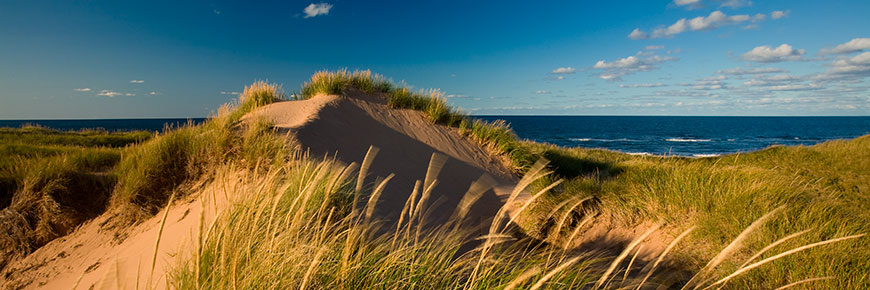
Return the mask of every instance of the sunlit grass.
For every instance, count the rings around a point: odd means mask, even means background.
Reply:
[[[29,253],[56,238],[67,234],[81,223],[102,213],[117,178],[108,172],[120,159],[120,147],[147,139],[152,135],[146,132],[111,132],[90,130],[74,131],[59,131],[37,126],[26,126],[19,129],[0,128],[0,226],[4,233],[0,238],[0,269],[12,259]]]
[[[194,181],[222,163],[238,161],[252,165],[264,162],[279,162],[282,157],[280,150],[286,145],[284,140],[271,134],[274,130],[268,121],[253,119],[246,122],[241,121],[242,116],[260,106],[281,100],[285,98],[280,85],[259,81],[246,87],[234,107],[224,106],[213,116],[200,125],[187,124],[178,128],[168,128],[161,134],[143,144],[125,149],[122,160],[114,170],[119,177],[118,186],[113,195],[113,205],[120,206],[131,204],[149,214],[153,214],[163,207],[172,193],[187,182]]]
[[[689,225],[698,227],[683,241],[694,247],[674,250],[674,258],[690,268],[699,268],[759,215],[779,206],[785,206],[783,212],[755,231],[757,235],[745,241],[745,247],[731,256],[748,259],[753,249],[761,249],[782,237],[805,230],[811,231],[779,244],[777,248],[788,248],[832,238],[870,232],[870,214],[865,210],[870,204],[865,194],[870,188],[870,135],[851,140],[832,141],[813,146],[777,147],[752,153],[700,159],[669,157],[634,156],[590,149],[575,149],[536,147],[534,153],[561,160],[554,170],[572,176],[557,193],[551,194],[537,204],[526,226],[532,234],[549,224],[557,223],[560,215],[548,215],[549,210],[569,211],[573,209],[556,207],[579,197],[593,196],[600,200],[595,209],[607,220],[628,227],[648,221],[663,220],[669,225],[663,228],[674,236]],[[832,245],[786,257],[777,263],[759,268],[727,283],[735,288],[774,288],[803,278],[827,276],[836,277],[813,283],[830,288],[862,288],[870,284],[868,274],[870,255],[870,241],[865,237],[852,242]],[[726,272],[739,268],[740,259],[730,259],[723,262],[717,271]],[[564,238],[571,233],[548,231],[552,239]]]
[[[721,285],[745,285],[741,278],[763,268],[777,265],[782,258],[838,245],[847,246],[862,235],[842,235],[792,247],[770,247],[776,250],[767,258],[742,258],[739,252],[752,250],[746,247],[746,240],[768,233],[759,230],[783,213],[781,209],[750,217],[753,224],[747,227],[709,261],[708,266],[694,273],[694,277],[677,275],[662,263],[673,249],[693,248],[682,239],[693,231],[688,229],[651,263],[632,276],[626,274],[626,261],[656,228],[652,228],[634,240],[615,258],[594,252],[572,251],[558,245],[540,244],[533,239],[518,238],[509,230],[510,218],[501,210],[485,234],[479,237],[473,232],[453,225],[461,223],[465,206],[457,207],[452,220],[438,227],[420,230],[421,219],[428,203],[411,201],[425,199],[426,192],[414,191],[402,212],[402,220],[393,228],[386,229],[376,220],[363,213],[377,204],[377,193],[382,184],[360,187],[366,170],[356,171],[355,164],[343,165],[329,159],[315,160],[297,153],[290,163],[257,169],[260,174],[236,174],[250,177],[241,184],[225,184],[217,187],[234,190],[211,194],[230,197],[235,201],[211,225],[201,231],[197,240],[201,241],[193,255],[180,260],[171,273],[169,286],[180,289],[257,289],[270,287],[316,289],[515,289],[570,289],[574,288],[611,289],[644,289],[670,285],[679,287],[688,281],[688,288],[715,288]],[[551,174],[542,163],[533,165],[514,193],[518,193],[537,179]],[[369,200],[365,210],[351,211],[352,200]],[[738,268],[721,267],[722,262],[733,259],[746,262]]]

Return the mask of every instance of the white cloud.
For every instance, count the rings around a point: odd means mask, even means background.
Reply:
[[[810,84],[797,84],[779,85],[771,86],[766,89],[774,91],[797,91],[818,90],[823,88],[820,85],[812,83]]]
[[[552,74],[574,74],[576,71],[576,69],[572,67],[560,67],[550,72]]]
[[[855,38],[847,42],[839,45],[833,48],[826,48],[821,50],[820,54],[846,54],[856,52],[860,52],[866,50],[870,50],[870,38]]]
[[[786,16],[791,12],[789,11],[773,11],[771,14],[771,18],[774,19],[778,19],[782,18]]]
[[[659,50],[664,49],[664,46],[660,45],[658,46],[650,45],[643,48],[646,50]]]
[[[740,15],[728,16],[724,13],[720,11],[714,11],[706,17],[701,16],[693,18],[689,21],[689,27],[693,30],[706,30],[718,27],[719,26],[730,23],[735,23],[747,21],[751,18],[747,15]]]
[[[102,90],[96,95],[99,96],[114,97],[122,95],[120,94],[122,93],[111,91],[113,90]]]
[[[759,46],[742,55],[743,60],[767,63],[787,61],[793,61],[800,60],[805,53],[805,49],[795,49],[791,46],[787,44],[782,44],[775,48],[768,46]]]
[[[628,56],[630,57],[623,58],[609,63],[603,60],[600,60],[592,67],[595,68],[601,69],[606,68],[620,68],[631,67],[636,65],[640,63],[640,59],[636,56]]]
[[[661,57],[657,55],[654,55],[648,58],[643,58],[636,56],[631,56],[613,61],[614,62],[607,62],[603,60],[600,60],[592,67],[598,69],[625,68],[635,68],[644,69],[648,68],[652,65],[671,60],[676,60],[675,58],[669,57]]]
[[[829,63],[830,69],[816,77],[816,79],[825,81],[830,80],[849,80],[862,79],[870,76],[870,52],[864,52],[860,54],[849,58],[842,58]]]
[[[744,0],[725,0],[723,1],[718,1],[722,3],[720,3],[720,7],[738,8],[741,7],[754,5],[752,1]]]
[[[637,40],[642,39],[646,39],[650,36],[647,33],[642,31],[638,28],[634,29],[628,36],[629,39]]]
[[[642,83],[627,85],[623,85],[625,84],[618,86],[621,88],[647,88],[660,87],[664,86],[664,84],[660,82],[658,83]]]
[[[326,3],[320,3],[316,4],[312,3],[302,10],[305,14],[304,18],[309,18],[321,15],[327,15],[333,6],[332,4]]]
[[[534,93],[536,94],[549,94],[552,92],[545,90],[539,90]]]
[[[746,0],[715,0],[719,5],[719,7],[737,8],[746,6],[750,6],[754,4],[752,1]],[[680,7],[684,7],[691,10],[692,9],[700,8],[704,6],[700,0],[674,0],[673,2],[676,6]]]
[[[74,91],[83,92],[88,92],[92,90],[89,88],[75,88]]]
[[[673,3],[678,6],[695,5],[700,3],[700,0],[674,0]]]
[[[638,54],[619,59],[611,62],[600,60],[593,65],[592,69],[601,69],[605,71],[598,76],[601,78],[607,80],[617,80],[622,76],[636,72],[645,71],[649,71],[658,68],[656,65],[668,61],[674,61],[678,60],[677,58],[668,56],[663,57],[655,54],[649,55],[648,53],[638,52]]]
[[[657,38],[668,37],[684,32],[687,28],[686,24],[687,20],[685,18],[679,20],[666,28],[660,28],[653,30],[651,38]]]
[[[766,19],[766,15],[761,13],[758,13],[752,17],[752,21],[755,22],[762,21]]]
[[[713,11],[707,16],[700,16],[690,19],[683,18],[678,20],[669,26],[656,28],[649,33],[637,28],[629,34],[629,39],[643,39],[668,38],[687,31],[702,31],[714,29],[725,25],[742,23],[750,20],[757,21],[761,21],[757,17],[755,18],[745,14],[729,16],[720,11]]]
[[[803,81],[804,77],[795,76],[784,74],[779,74],[770,76],[765,75],[756,77],[751,80],[742,83],[747,86],[768,86],[768,87],[789,85],[794,83]]]
[[[556,80],[563,80],[564,78],[564,76],[559,75],[561,76],[556,76]]]
[[[778,73],[787,72],[779,68],[751,68],[747,69],[741,68],[732,68],[734,69],[729,69],[716,71],[716,74],[731,75],[752,75],[757,74]]]
[[[723,82],[727,77],[723,75],[714,76],[709,78],[700,79],[693,83],[688,83],[680,84],[681,86],[685,86],[690,87],[694,90],[714,90],[723,89],[727,88],[725,83]]]

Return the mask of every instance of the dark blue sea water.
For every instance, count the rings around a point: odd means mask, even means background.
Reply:
[[[570,147],[602,148],[630,153],[664,155],[701,156],[759,150],[774,145],[810,145],[833,139],[855,138],[870,133],[870,117],[685,117],[663,116],[475,116],[485,120],[505,119],[521,138]],[[160,131],[166,126],[178,126],[187,122],[200,123],[206,119],[196,118],[192,119],[113,119],[91,120],[26,120],[0,121],[0,127],[19,127],[25,124],[36,124],[61,130],[78,130],[86,128],[101,128],[109,131],[128,130]]]
[[[488,120],[501,119],[506,120],[520,137],[536,141],[571,147],[605,148],[630,153],[664,155],[703,156],[760,150],[773,145],[810,145],[834,139],[854,138],[870,133],[870,117],[687,117],[665,116],[482,116],[477,118]]]

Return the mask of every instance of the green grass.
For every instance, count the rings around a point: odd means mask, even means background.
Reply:
[[[127,132],[112,132],[88,130],[78,131],[61,131],[35,126],[26,126],[21,128],[0,128],[0,194],[4,197],[0,199],[0,205],[7,204],[15,190],[19,190],[23,184],[25,176],[37,175],[41,172],[49,173],[51,168],[40,162],[49,159],[53,160],[66,158],[78,168],[85,170],[96,171],[105,170],[118,161],[119,148],[151,138],[151,133],[139,131]]]
[[[506,216],[501,211],[492,224],[488,235],[481,237],[453,226],[461,223],[468,207],[457,207],[451,220],[439,228],[421,231],[419,226],[429,204],[408,202],[401,215],[402,221],[385,231],[378,222],[368,217],[369,208],[377,206],[378,192],[384,182],[370,184],[357,176],[366,176],[366,172],[355,171],[356,166],[339,164],[332,160],[312,160],[296,152],[289,162],[250,170],[259,174],[239,173],[236,165],[228,164],[220,171],[246,179],[214,179],[219,192],[210,192],[206,199],[228,196],[233,202],[212,224],[205,221],[192,256],[181,258],[170,273],[169,286],[179,289],[250,289],[273,288],[332,289],[534,289],[570,289],[584,287],[607,289],[632,289],[645,286],[674,285],[678,287],[688,279],[656,263],[634,269],[648,275],[622,276],[629,258],[644,237],[636,238],[617,258],[572,251],[555,244],[543,244],[528,238],[516,240],[505,225]],[[701,287],[725,285],[733,289],[766,288],[824,275],[817,272],[791,276],[786,280],[752,280],[752,277],[772,274],[764,269],[794,267],[788,260],[841,246],[854,247],[855,239],[862,238],[845,232],[821,240],[783,244],[770,252],[787,257],[767,260],[770,254],[752,260],[750,266],[738,270],[731,260],[745,261],[757,238],[769,234],[764,228],[779,225],[781,216],[789,214],[776,209],[771,212],[753,213],[747,224],[732,236],[725,237],[707,260],[709,266],[691,269],[695,277],[693,284]],[[535,163],[519,183],[521,188],[551,174],[544,169],[544,163]],[[672,243],[680,251],[691,251],[697,247],[693,242]],[[369,200],[363,210],[351,211],[352,200]],[[427,192],[414,191],[408,201],[426,200]],[[685,233],[705,236],[702,225]],[[360,193],[353,179],[366,184]],[[811,285],[834,281],[824,280]]]
[[[239,197],[211,226],[200,233],[200,244],[192,257],[183,258],[170,274],[170,286],[179,289],[258,289],[266,288],[339,289],[459,289],[487,289],[502,288],[513,283],[526,289],[540,282],[543,289],[554,289],[589,284],[599,277],[585,267],[599,260],[592,257],[579,256],[557,249],[536,247],[533,241],[501,244],[504,235],[485,240],[486,250],[459,251],[462,246],[474,238],[466,232],[454,229],[451,222],[438,230],[421,232],[418,227],[427,205],[412,206],[403,211],[403,223],[393,231],[398,235],[381,234],[376,221],[371,220],[361,211],[354,215],[350,209],[354,194],[363,194],[363,200],[375,195],[376,189],[368,189],[361,193],[354,192],[356,175],[365,176],[365,172],[354,172],[355,166],[340,165],[330,159],[317,161],[299,155],[293,162],[259,170],[259,175],[233,174],[250,178],[240,181],[215,181],[228,192],[216,192],[211,195]],[[462,214],[457,214],[452,222],[460,223]],[[561,265],[566,267],[560,271],[551,271]],[[377,200],[368,202],[368,207],[375,206]]]
[[[222,108],[223,112],[221,117],[227,120],[221,120],[227,124],[223,125],[236,125],[244,115],[257,107],[273,103],[279,101],[288,99],[281,85],[264,81],[255,81],[254,83],[244,88],[237,101]]]
[[[281,151],[286,144],[284,140],[275,136],[271,124],[261,120],[252,120],[244,124],[241,119],[244,115],[257,107],[284,99],[280,86],[259,81],[246,87],[234,107],[224,106],[217,114],[200,125],[196,126],[190,124],[169,130],[142,144],[125,149],[122,160],[114,170],[119,177],[118,185],[112,197],[112,203],[116,206],[132,205],[134,209],[143,211],[145,217],[154,214],[164,206],[173,192],[190,183],[198,180],[222,163],[234,161],[243,162],[252,166],[262,162],[280,162],[282,158]]]
[[[700,159],[633,156],[600,150],[575,148],[571,149],[532,144],[534,154],[552,158],[557,173],[567,179],[559,193],[547,195],[537,206],[537,215],[526,226],[532,232],[546,224],[556,207],[562,201],[581,196],[596,196],[600,201],[598,210],[602,216],[628,227],[647,221],[664,221],[667,225],[665,229],[673,235],[690,226],[698,227],[685,241],[694,247],[679,250],[676,254],[684,264],[697,269],[760,215],[779,206],[785,206],[785,210],[767,225],[758,229],[746,243],[746,247],[720,268],[722,272],[732,271],[755,251],[785,236],[805,230],[809,232],[782,244],[776,249],[794,247],[836,237],[870,232],[870,197],[870,135],[851,140],[832,141],[813,146],[775,147],[752,153]],[[805,278],[830,275],[836,279],[815,282],[814,287],[833,288],[870,288],[870,240],[863,238],[857,240],[815,249],[786,258],[775,264],[759,268],[729,284],[736,288],[773,288]]]
[[[393,85],[392,81],[378,74],[373,74],[369,70],[349,72],[345,69],[336,71],[317,71],[309,82],[304,83],[301,89],[301,97],[305,99],[321,94],[332,95],[343,95],[348,88],[354,88],[371,95],[376,95],[385,97],[389,106],[394,108],[418,110],[424,112],[429,121],[436,124],[444,124],[448,126],[458,126],[463,120],[467,121],[467,117],[447,104],[442,92],[436,89],[413,91],[405,85]]]
[[[83,222],[113,208],[124,214],[112,220],[119,224],[128,224],[149,216],[165,205],[171,194],[208,175],[209,171],[225,161],[253,166],[265,162],[281,162],[285,141],[274,134],[271,125],[260,120],[241,121],[242,116],[256,108],[285,98],[280,86],[259,81],[245,88],[237,103],[222,107],[218,114],[198,126],[189,124],[176,128],[165,128],[163,132],[156,135],[146,132],[110,132],[90,130],[65,132],[30,126],[19,129],[0,128],[0,209],[0,226],[7,234],[0,237],[0,269],[15,256],[25,255],[57,237],[63,236]]]
[[[117,132],[111,132],[95,130],[67,131],[60,131],[42,127],[34,126],[27,126],[20,128],[0,128],[0,144],[52,145],[88,147],[108,147],[117,148],[136,143],[151,137],[151,133],[143,131]]]
[[[40,127],[27,126],[17,129],[0,127],[0,210],[0,223],[5,233],[0,239],[0,269],[14,257],[27,254],[57,237],[65,235],[85,220],[95,217],[104,211],[116,179],[109,171],[121,159],[120,147],[131,145],[151,137],[150,133],[138,131],[134,132],[112,132],[88,130],[80,131],[58,131]]]

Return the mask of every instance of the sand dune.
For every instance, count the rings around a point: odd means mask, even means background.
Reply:
[[[390,109],[383,99],[351,91],[344,96],[320,95],[307,100],[278,102],[258,109],[244,118],[249,120],[262,117],[270,120],[314,156],[335,158],[346,163],[361,162],[371,145],[380,149],[370,169],[367,181],[370,185],[379,177],[397,174],[386,186],[374,213],[375,217],[387,223],[394,221],[414,187],[416,181],[425,179],[432,154],[443,163],[428,204],[430,215],[427,220],[429,225],[437,225],[448,218],[474,181],[484,176],[490,176],[494,188],[487,191],[472,207],[466,222],[469,227],[484,228],[507,198],[517,179],[501,162],[471,140],[461,136],[454,129],[429,123],[420,111]],[[67,289],[77,285],[76,289],[144,288],[149,285],[160,288],[164,287],[169,266],[194,248],[201,221],[207,224],[219,213],[226,203],[218,197],[233,190],[225,188],[225,184],[238,184],[226,180],[240,177],[230,171],[214,179],[219,180],[200,189],[186,200],[176,202],[172,207],[133,227],[117,229],[107,226],[115,213],[108,213],[84,224],[71,234],[51,242],[23,259],[9,265],[0,287],[19,289]],[[153,276],[151,265],[160,228],[165,213],[166,220],[156,257]]]
[[[296,138],[302,146],[316,156],[333,156],[346,163],[362,161],[370,145],[380,149],[370,169],[370,175],[384,177],[393,174],[397,174],[387,185],[375,212],[377,216],[387,223],[395,220],[413,189],[416,181],[425,179],[428,164],[433,153],[447,157],[432,194],[432,214],[430,222],[437,224],[448,217],[474,181],[484,175],[490,175],[496,182],[495,189],[485,193],[470,211],[474,214],[468,218],[484,224],[501,207],[515,184],[516,177],[494,157],[474,142],[459,135],[454,129],[429,123],[420,111],[390,109],[383,98],[369,96],[351,89],[344,97],[320,95],[307,100],[281,102],[265,106],[254,112],[253,116],[265,117]]]

